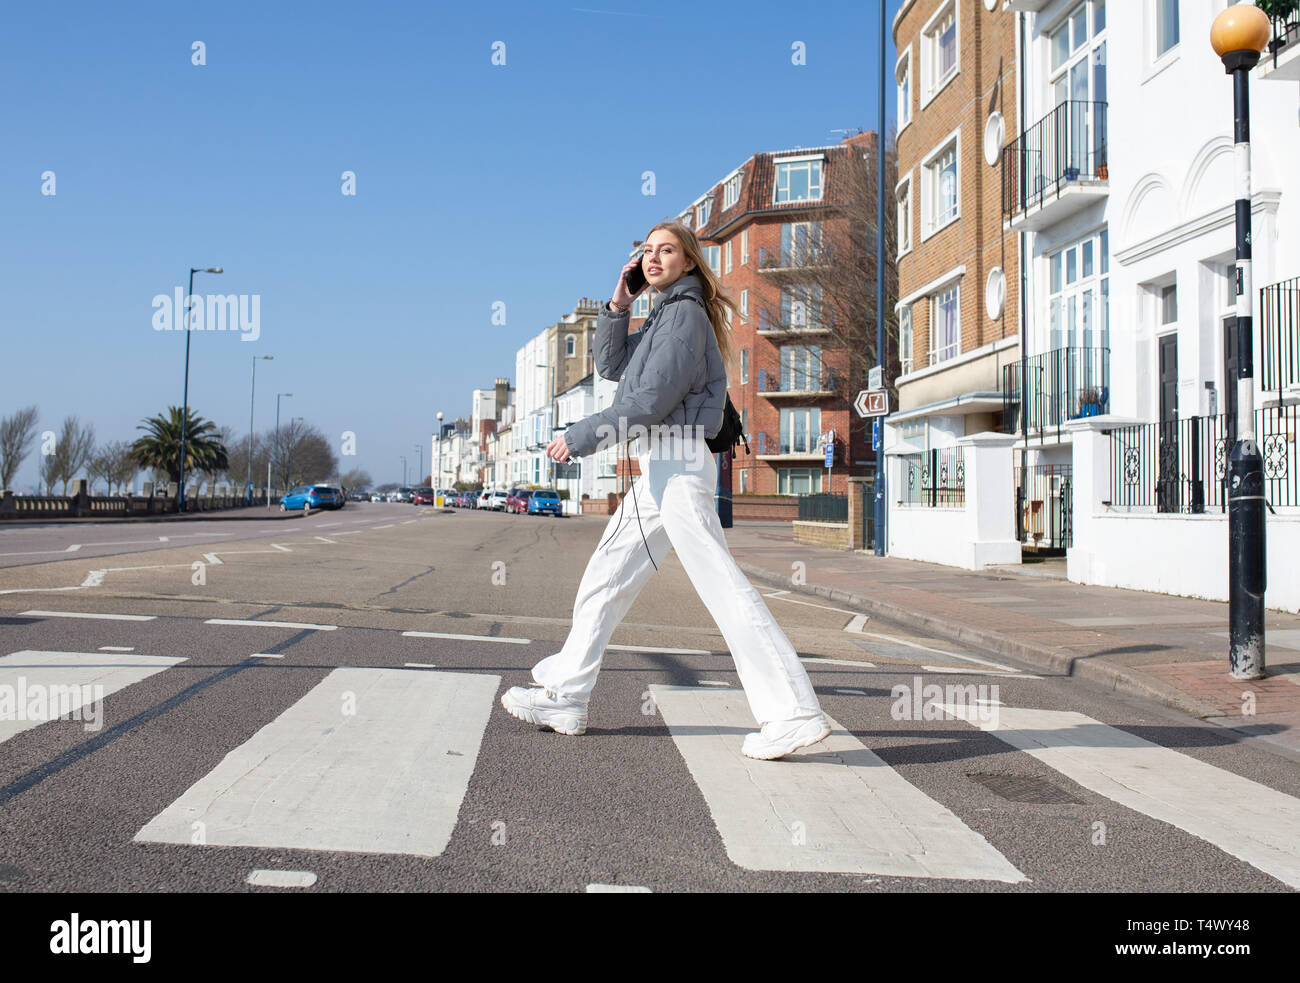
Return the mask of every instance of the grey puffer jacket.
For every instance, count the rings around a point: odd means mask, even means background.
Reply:
[[[618,441],[618,435],[638,426],[648,429],[654,425],[703,427],[704,437],[714,437],[721,427],[727,392],[726,371],[711,324],[703,307],[702,280],[694,272],[683,275],[666,289],[656,302],[655,311],[668,299],[684,293],[692,293],[701,303],[685,300],[671,304],[658,316],[654,313],[637,333],[627,334],[630,312],[615,313],[602,304],[596,328],[594,359],[597,372],[605,379],[620,379],[612,405],[569,426],[563,437],[572,457],[583,457]]]

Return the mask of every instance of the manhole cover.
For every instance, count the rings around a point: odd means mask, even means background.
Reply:
[[[988,774],[971,774],[966,776],[982,785],[995,794],[1009,801],[1043,804],[1084,804],[1065,790],[1042,778],[1023,776]]]

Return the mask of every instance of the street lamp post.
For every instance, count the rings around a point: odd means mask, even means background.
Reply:
[[[884,290],[885,286],[884,249],[885,232],[884,203],[886,173],[884,144],[885,123],[886,60],[885,35],[886,22],[885,2],[879,2],[879,48],[878,127],[876,144],[877,166],[876,285],[876,319],[877,323],[876,364],[881,367],[882,387],[885,366],[884,347]],[[886,514],[883,433],[875,451],[874,509],[875,555],[885,556],[885,531]]]
[[[190,326],[194,273],[199,272],[222,274],[224,269],[220,267],[204,268],[190,268],[188,290],[186,296],[184,326],[186,342],[185,357],[180,465],[178,496],[178,511],[184,512],[185,490],[185,472],[187,445],[188,399],[188,376],[190,345]]]
[[[289,436],[290,444],[289,448],[288,475],[290,486],[292,488],[293,468],[293,454],[295,442],[295,435],[294,423],[303,421],[303,417],[292,417],[290,422],[289,431]]]
[[[441,470],[443,433],[442,422],[444,418],[444,413],[440,411],[435,415],[438,422],[437,439],[437,464],[438,478],[437,485],[440,489],[444,487]]]
[[[276,417],[274,457],[277,468],[280,462],[280,437],[279,433],[280,419],[280,398],[285,397],[292,398],[293,393],[278,393],[276,400]],[[270,505],[268,493],[268,507]]]
[[[419,453],[418,461],[419,461],[417,478],[423,477],[423,445],[417,442],[412,445]]]
[[[1238,377],[1237,438],[1228,460],[1229,609],[1230,625],[1229,673],[1235,679],[1262,678],[1265,665],[1264,598],[1266,586],[1266,566],[1263,464],[1254,429],[1253,357],[1253,306],[1251,235],[1251,168],[1248,89],[1249,75],[1270,37],[1269,17],[1253,5],[1236,4],[1217,15],[1211,29],[1211,44],[1234,81],[1234,152],[1237,192],[1235,208],[1236,240],[1236,327],[1238,335]]]
[[[400,460],[402,461],[403,471],[402,486],[403,488],[407,487],[407,457],[399,455]]]
[[[247,487],[247,502],[250,506],[253,500],[252,461],[252,455],[254,424],[254,404],[256,360],[273,360],[273,356],[265,355],[263,356],[252,356],[252,373],[250,385],[250,420],[248,444]]]

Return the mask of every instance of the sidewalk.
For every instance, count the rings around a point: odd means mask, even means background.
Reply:
[[[740,521],[724,533],[739,565],[753,581],[821,596],[872,616],[989,654],[1017,660],[1041,673],[1084,678],[1119,692],[1156,700],[1208,721],[1300,753],[1300,616],[1268,610],[1265,628],[1265,678],[1248,682],[1228,677],[1228,604],[1066,581],[1063,560],[974,572],[932,564],[795,543],[788,522]],[[803,586],[791,582],[796,561],[805,564]]]
[[[280,512],[278,507],[267,508],[265,504],[209,511],[194,511],[183,513],[164,513],[134,516],[105,516],[71,517],[49,516],[41,518],[8,519],[0,520],[0,529],[15,527],[41,525],[112,524],[140,522],[225,521],[280,520],[302,517],[301,511]]]

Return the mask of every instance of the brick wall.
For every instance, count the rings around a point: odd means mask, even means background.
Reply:
[[[849,549],[848,524],[842,523],[799,520],[792,523],[794,538],[796,542],[839,549]]]

